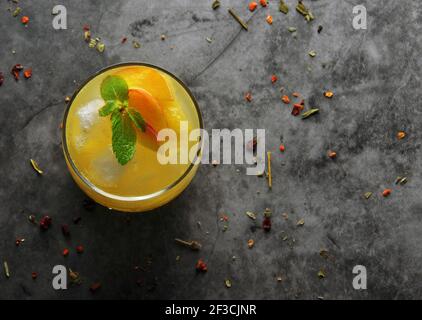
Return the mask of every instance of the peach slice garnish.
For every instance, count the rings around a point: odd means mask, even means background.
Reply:
[[[116,75],[124,78],[128,85],[129,89],[142,89],[146,91],[152,95],[159,103],[163,103],[171,101],[174,101],[174,96],[165,79],[160,73],[159,71],[149,68],[141,66],[134,67],[129,67],[125,68],[120,71],[116,72]]]
[[[151,134],[156,138],[159,131],[168,127],[165,115],[161,106],[158,102],[150,93],[143,89],[137,88],[139,89],[129,89],[128,96],[129,107],[134,109],[139,112],[142,116],[146,123],[146,131]]]

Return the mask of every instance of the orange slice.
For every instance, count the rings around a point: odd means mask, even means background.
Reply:
[[[128,95],[129,97],[129,107],[134,109],[138,111],[142,116],[146,122],[147,126],[146,130],[150,133],[156,137],[158,132],[168,126],[167,124],[166,117],[161,106],[158,102],[150,93],[143,89],[129,89]]]
[[[145,90],[151,94],[159,103],[174,101],[174,96],[171,90],[162,74],[158,71],[147,67],[139,66],[134,67],[129,67],[125,68],[115,74],[124,78],[128,85],[129,89],[141,89]]]

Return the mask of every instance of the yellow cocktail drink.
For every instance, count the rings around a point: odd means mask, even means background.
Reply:
[[[66,161],[72,177],[84,192],[97,202],[107,207],[122,211],[145,211],[159,207],[179,195],[189,184],[197,170],[197,163],[162,164],[157,158],[157,152],[162,142],[157,141],[158,133],[167,128],[174,130],[180,136],[180,121],[188,121],[188,131],[202,128],[202,119],[194,98],[184,84],[174,76],[158,67],[142,64],[120,64],[103,70],[85,83],[74,95],[65,114],[63,126],[63,145]],[[196,145],[189,141],[189,147]]]

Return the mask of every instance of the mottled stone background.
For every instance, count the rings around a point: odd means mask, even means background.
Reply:
[[[248,0],[223,0],[219,10],[211,10],[211,0],[133,1],[20,1],[23,13],[32,19],[26,29],[7,9],[17,5],[5,0],[0,2],[0,68],[6,79],[0,90],[0,259],[9,263],[11,275],[9,279],[0,273],[0,298],[107,299],[316,299],[421,298],[422,240],[421,89],[422,2],[418,1],[343,1],[305,1],[317,18],[309,24],[294,10],[295,0],[286,0],[291,10],[287,17],[277,10],[277,0],[251,14],[247,9]],[[146,214],[122,214],[98,207],[90,213],[83,208],[84,195],[73,182],[66,168],[61,149],[60,123],[65,109],[64,96],[72,94],[79,84],[96,71],[108,65],[126,61],[140,61],[159,65],[178,75],[190,87],[202,110],[206,128],[266,128],[267,149],[273,152],[273,190],[268,192],[266,179],[245,175],[245,166],[202,166],[193,182],[181,196],[165,207]],[[292,116],[289,108],[280,101],[280,86],[288,93],[300,92],[308,106],[319,106],[320,114],[305,121]],[[62,263],[80,273],[84,283],[64,291],[53,291],[51,267]],[[273,226],[270,232],[252,228],[253,223],[245,214],[246,210],[259,212],[258,226],[266,206],[273,210]],[[358,264],[366,265],[368,272],[368,290],[359,292],[352,288],[352,267]],[[51,10],[59,2],[68,9],[68,30],[53,30]],[[368,30],[352,29],[352,7],[363,3],[368,11]],[[104,54],[89,48],[82,38],[84,24],[90,25],[93,36],[99,36],[107,44]],[[9,72],[16,62],[33,69],[33,79],[15,82]],[[28,214],[52,216],[54,226],[44,233],[28,221]],[[192,252],[173,243],[175,237],[198,240],[204,245],[201,252]],[[226,11],[231,6],[249,23],[249,32],[243,31]],[[45,171],[44,177],[37,176],[29,164],[30,157],[36,159]],[[195,273],[195,263],[200,257],[208,263],[208,273]],[[70,223],[71,237],[67,240],[59,230],[62,223]],[[409,181],[404,187],[393,184],[397,176],[407,176]],[[334,162],[325,156],[328,149],[337,150],[338,157]],[[332,89],[336,95],[331,101],[322,96],[324,89]],[[92,295],[88,287],[98,280],[102,288]],[[284,155],[277,152],[282,134],[286,148]],[[252,91],[253,101],[247,104],[243,97],[246,91]],[[395,137],[398,130],[407,131],[407,137],[399,141]],[[228,230],[223,231],[222,213],[229,217]],[[384,198],[379,194],[386,188],[393,189],[390,198]],[[63,258],[60,252],[66,247],[72,248],[70,256]],[[322,248],[328,249],[330,259],[324,259],[319,253]],[[80,243],[86,251],[78,256],[74,249]],[[269,12],[275,18],[272,26],[264,19]],[[253,250],[246,247],[249,238],[257,241]],[[280,80],[273,86],[269,80],[274,72]],[[298,28],[296,38],[286,29],[291,26]],[[326,279],[318,279],[317,272],[325,269]],[[141,49],[132,48],[133,39],[141,42]],[[17,237],[27,239],[18,247],[14,244]],[[367,191],[375,193],[368,201],[362,197]],[[226,289],[224,279],[232,279],[232,288]],[[313,59],[307,55],[311,48],[318,53]],[[295,225],[301,217],[306,222],[302,228]],[[78,226],[71,221],[78,216],[83,218]],[[40,274],[37,280],[30,279],[33,270]],[[119,43],[123,36],[129,37],[126,44]],[[320,35],[316,32],[319,24],[324,28]],[[162,33],[168,37],[165,41],[159,40]],[[288,221],[281,216],[288,212]]]

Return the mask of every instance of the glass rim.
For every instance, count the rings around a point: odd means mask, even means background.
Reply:
[[[197,164],[199,154],[200,156],[203,146],[202,140],[200,137],[200,144],[198,150],[195,155],[195,157],[186,170],[178,179],[161,190],[146,195],[138,196],[119,196],[106,192],[88,180],[77,168],[71,156],[67,145],[66,132],[66,123],[69,112],[76,97],[87,84],[96,77],[107,71],[121,67],[136,66],[142,66],[156,69],[170,76],[180,84],[189,96],[193,103],[198,117],[200,130],[204,130],[202,115],[196,100],[192,93],[184,82],[172,73],[161,67],[152,64],[133,61],[135,62],[124,62],[110,65],[99,70],[86,79],[83,83],[78,86],[67,105],[63,118],[62,145],[66,159],[72,168],[73,171],[78,177],[88,188],[101,195],[107,198],[120,201],[132,202],[150,200],[158,197],[168,192],[178,185],[184,180]]]

